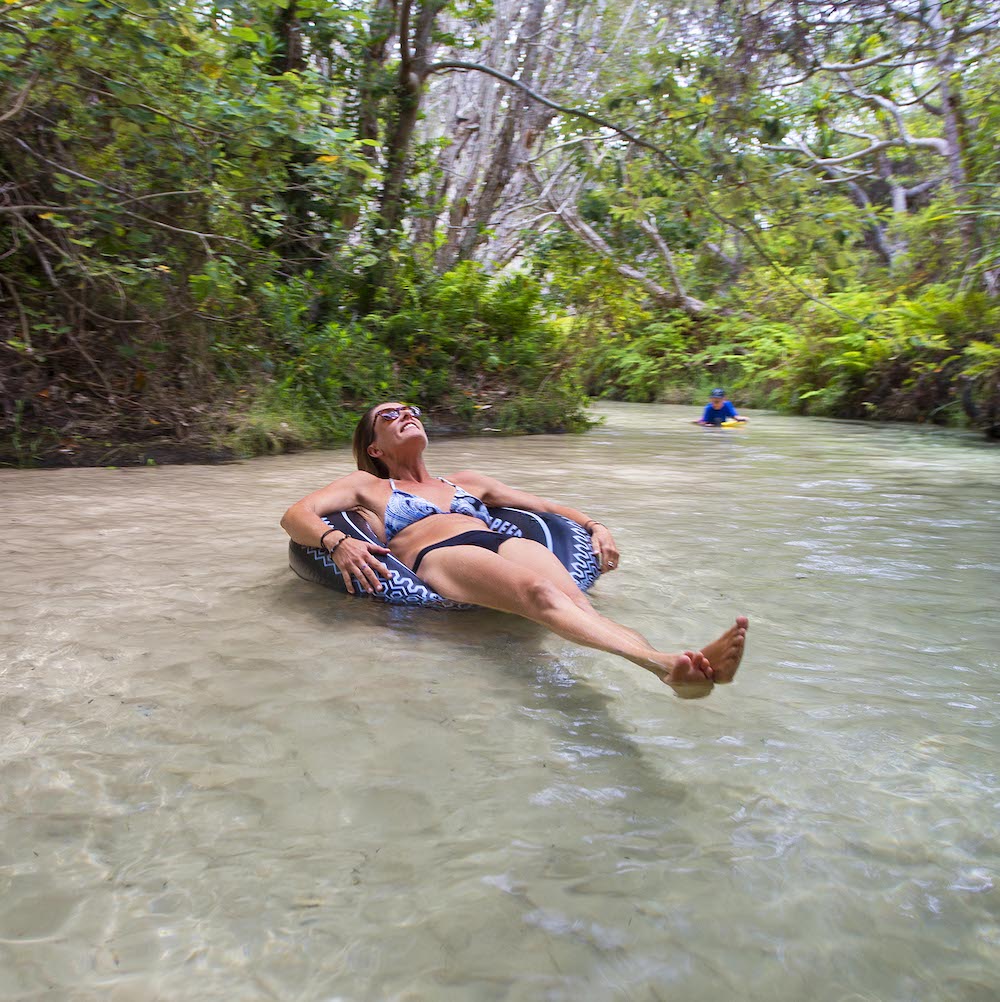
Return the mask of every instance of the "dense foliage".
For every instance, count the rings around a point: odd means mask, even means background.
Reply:
[[[554,2],[249,0],[237,6],[173,0],[8,0],[0,11],[0,385],[6,461],[112,461],[156,456],[249,453],[341,440],[362,408],[381,395],[418,400],[447,430],[550,431],[585,428],[585,394],[633,400],[698,400],[710,384],[725,382],[740,403],[817,414],[965,423],[1000,433],[1000,162],[996,157],[998,63],[991,39],[1000,17],[989,3],[894,0],[756,6],[750,3],[586,5]]]
[[[860,0],[849,5],[816,2],[793,5],[718,4],[661,47],[632,53],[627,73],[604,104],[631,111],[648,146],[584,143],[577,182],[560,182],[554,172],[541,178],[560,194],[576,193],[574,213],[560,213],[578,241],[557,237],[536,247],[535,267],[549,274],[563,302],[583,308],[575,330],[585,353],[586,390],[633,400],[688,399],[692,388],[725,382],[743,403],[817,414],[976,424],[995,436],[1000,432],[1000,233],[997,195],[1000,175],[993,137],[998,118],[995,35],[1000,13],[988,4]],[[627,280],[609,299],[595,295],[580,243],[604,259],[597,285],[613,289],[612,273]]]

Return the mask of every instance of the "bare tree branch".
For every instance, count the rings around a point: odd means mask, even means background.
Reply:
[[[40,76],[40,71],[36,70],[32,74],[25,86],[17,96],[11,108],[7,111],[0,115],[0,123],[17,116],[22,110],[33,88]]]
[[[655,225],[654,221],[647,217],[640,217],[637,224],[650,238],[666,264],[677,297],[684,305],[686,311],[693,314],[704,312],[707,308],[706,304],[687,294],[680,277],[673,254]]]
[[[619,135],[636,145],[658,153],[674,165],[680,170],[684,170],[667,152],[660,147],[609,121],[591,113],[559,104],[552,101],[523,84],[515,78],[482,64],[453,60],[436,62],[428,67],[426,73],[428,75],[453,69],[481,72],[503,81],[521,90],[534,100],[554,110],[590,121]]]

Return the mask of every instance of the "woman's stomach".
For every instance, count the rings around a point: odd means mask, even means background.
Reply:
[[[490,527],[480,519],[473,516],[453,513],[442,513],[428,516],[408,526],[393,537],[389,546],[393,555],[408,567],[412,568],[415,559],[422,549],[429,546],[473,529],[486,530]]]

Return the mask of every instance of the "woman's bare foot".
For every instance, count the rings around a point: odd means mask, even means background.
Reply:
[[[748,625],[748,619],[744,616],[739,616],[733,626],[714,641],[702,648],[700,653],[704,655],[714,670],[713,681],[722,684],[732,682],[743,656]]]
[[[700,698],[709,694],[712,688],[713,678],[713,669],[708,659],[703,652],[687,651],[682,654],[657,654],[643,662],[643,666],[656,675],[663,682],[672,687],[677,695],[683,698]]]

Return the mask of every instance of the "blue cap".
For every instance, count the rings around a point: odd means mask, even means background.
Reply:
[[[725,392],[723,388],[716,388],[711,391],[710,396],[714,398],[717,397],[724,397],[726,396]]]

